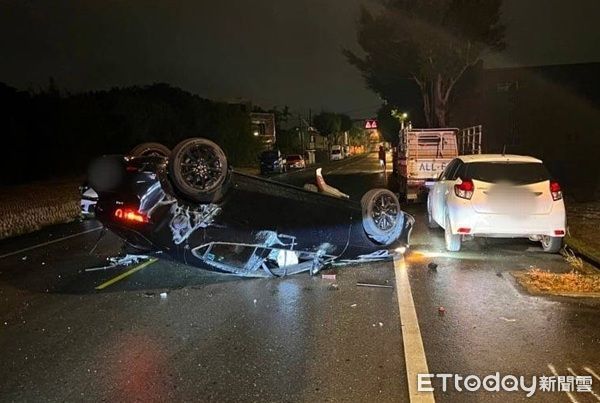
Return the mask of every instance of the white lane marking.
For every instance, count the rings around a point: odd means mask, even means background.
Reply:
[[[406,265],[403,257],[394,260],[394,266],[396,282],[396,290],[399,307],[406,368],[409,391],[409,395],[411,403],[419,402],[430,403],[435,403],[433,392],[421,392],[417,391],[417,374],[429,374],[424,348],[409,281]]]
[[[94,228],[78,233],[70,235],[42,243],[25,248],[15,251],[0,255],[0,260],[5,258],[23,253],[32,250],[52,244],[76,237],[82,235],[92,232],[96,231],[102,228],[102,226]]]
[[[583,367],[584,370],[589,373],[599,381],[600,381],[600,377],[595,371],[588,367]]]
[[[597,401],[600,401],[600,396],[597,394],[592,390],[590,390],[589,393],[590,393],[595,397]],[[572,375],[576,377],[581,376],[577,374],[571,369],[573,368],[567,367],[567,371],[572,374]]]
[[[565,391],[566,394],[572,403],[579,403],[577,399],[573,396],[571,392]],[[553,374],[553,375],[557,377],[559,376],[555,368],[552,364],[547,364],[548,367]]]

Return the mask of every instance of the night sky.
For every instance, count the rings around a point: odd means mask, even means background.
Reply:
[[[366,89],[358,72],[346,63],[340,52],[341,47],[356,48],[355,20],[361,0],[222,0],[218,1],[188,0],[46,0],[0,0],[0,81],[19,88],[36,88],[47,83],[50,76],[54,77],[59,87],[73,91],[158,82],[167,82],[206,97],[221,100],[250,100],[262,106],[288,105],[296,110],[324,108],[357,116],[368,116],[380,103],[378,97]],[[505,0],[504,17],[509,27],[507,37],[509,48],[502,56],[488,55],[486,65],[490,67],[600,61],[600,30],[597,19],[600,15],[600,0]]]

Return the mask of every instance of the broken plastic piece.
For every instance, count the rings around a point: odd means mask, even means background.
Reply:
[[[137,264],[144,260],[150,259],[150,257],[146,255],[136,255],[128,254],[123,257],[111,257],[107,259],[109,263],[108,265],[99,267],[95,267],[84,269],[85,272],[90,272],[94,271],[105,270],[121,266],[128,266],[132,264]]]
[[[326,183],[323,177],[322,172],[322,168],[318,168],[316,171],[316,176],[317,186],[320,192],[336,197],[343,198],[348,198],[349,200],[349,195],[342,192],[336,188],[331,186]]]
[[[322,274],[322,279],[332,280],[336,280],[336,274]]]
[[[393,288],[393,286],[389,285],[380,284],[364,283],[357,283],[356,285],[361,287],[365,287],[382,288]]]

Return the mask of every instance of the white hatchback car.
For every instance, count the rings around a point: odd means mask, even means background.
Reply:
[[[534,241],[540,241],[544,251],[554,253],[560,250],[566,229],[565,208],[561,189],[559,183],[551,179],[541,160],[529,156],[480,154],[457,157],[451,161],[431,188],[428,197],[428,223],[431,229],[440,226],[445,230],[445,242],[447,251],[459,251],[463,237],[468,236],[507,238],[528,238]]]

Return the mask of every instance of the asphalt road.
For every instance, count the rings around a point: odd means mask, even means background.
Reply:
[[[137,270],[133,267],[85,272],[89,268],[106,265],[106,258],[120,253],[122,241],[110,234],[101,235],[97,221],[87,221],[47,229],[0,243],[0,401],[11,401],[237,401],[409,401],[409,382],[414,386],[416,380],[407,378],[407,366],[418,360],[418,352],[404,348],[403,328],[411,325],[408,317],[400,317],[399,301],[408,296],[397,292],[398,263],[388,262],[337,268],[335,281],[302,274],[282,279],[244,279],[207,272],[163,259]],[[442,232],[426,228],[422,205],[407,206],[417,219],[411,249],[404,262],[429,372],[484,376],[498,372],[504,375],[581,375],[600,374],[600,305],[596,301],[528,296],[516,283],[509,272],[534,266],[550,270],[568,270],[562,257],[543,254],[535,244],[521,240],[468,241],[460,254],[445,254]],[[375,154],[324,166],[326,181],[358,199],[368,188],[385,186],[389,178],[378,169]],[[438,380],[433,381],[436,401],[600,401],[600,378],[593,378],[593,393],[538,392],[529,400],[523,392],[457,392],[452,386],[444,393]],[[276,179],[299,185],[314,181],[312,169],[280,176]],[[357,288],[356,282],[384,284],[393,288]],[[431,261],[439,265],[435,271],[426,267]]]

